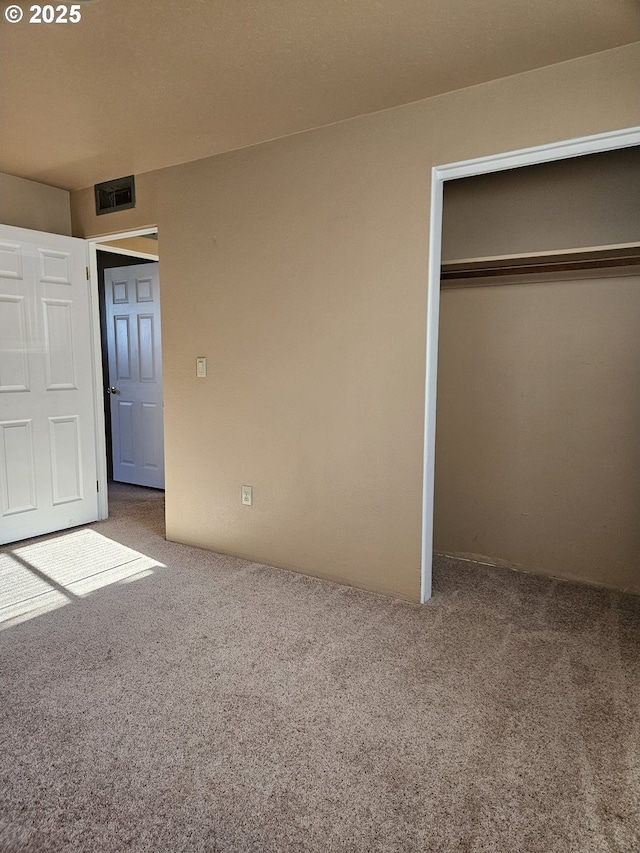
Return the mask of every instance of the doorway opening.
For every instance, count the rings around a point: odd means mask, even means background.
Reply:
[[[100,519],[108,516],[108,482],[120,482],[159,489],[164,489],[163,408],[159,278],[159,245],[157,228],[151,228],[109,235],[89,241],[91,275],[100,315],[95,318],[96,350],[100,350],[101,358],[96,358],[96,387],[103,392],[95,402],[98,426],[97,452],[101,483],[99,506]]]
[[[621,130],[502,154],[434,167],[432,173],[427,312],[425,412],[423,487],[422,563],[421,574],[421,602],[425,602],[431,597],[434,518],[436,405],[442,238],[443,189],[446,181],[475,176],[570,158],[632,146],[640,145],[640,127]]]

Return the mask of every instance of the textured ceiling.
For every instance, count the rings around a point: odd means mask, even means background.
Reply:
[[[638,0],[291,0],[94,0],[82,3],[82,21],[76,24],[28,24],[29,3],[19,2],[26,14],[21,23],[0,22],[1,115],[0,170],[69,189],[199,158],[505,76],[640,40]]]

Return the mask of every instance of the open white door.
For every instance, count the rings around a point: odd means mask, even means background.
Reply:
[[[98,517],[92,328],[90,288],[86,273],[87,245],[83,240],[0,225],[0,544],[6,543],[94,521]]]
[[[109,379],[113,460],[113,477],[116,481],[164,489],[164,445],[162,367],[159,280],[159,263],[105,269],[105,295],[107,328]]]

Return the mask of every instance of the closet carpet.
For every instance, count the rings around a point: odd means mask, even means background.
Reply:
[[[143,851],[243,853],[418,851],[422,853],[632,853],[640,850],[640,598],[437,557],[433,601],[423,607],[163,540],[163,493],[134,487],[113,486],[109,521],[0,549],[1,591],[5,602],[2,653],[0,850],[4,853]]]

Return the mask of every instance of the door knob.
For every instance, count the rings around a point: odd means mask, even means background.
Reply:
[[[107,388],[107,393],[110,394],[116,394],[118,393],[118,389],[114,386],[111,386]]]

